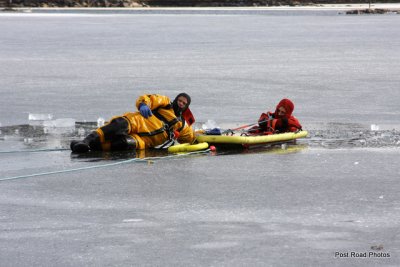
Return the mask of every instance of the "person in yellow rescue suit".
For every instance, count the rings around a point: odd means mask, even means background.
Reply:
[[[140,96],[136,102],[136,106],[139,112],[129,112],[119,116],[113,117],[110,122],[92,132],[83,141],[72,141],[70,146],[72,151],[76,153],[84,153],[88,151],[105,151],[130,150],[152,148],[159,146],[166,146],[176,140],[180,143],[192,143],[195,139],[195,133],[191,126],[196,121],[189,108],[191,101],[190,95],[183,93],[179,93],[172,103],[168,97],[156,94]]]

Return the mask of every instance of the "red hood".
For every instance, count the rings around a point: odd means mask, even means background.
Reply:
[[[292,114],[294,109],[294,105],[292,101],[288,99],[282,99],[278,104],[275,111],[275,115],[278,116],[278,110],[280,107],[284,107],[286,111],[286,115],[283,117],[289,118]]]

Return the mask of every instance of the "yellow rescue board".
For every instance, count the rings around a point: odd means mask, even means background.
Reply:
[[[209,145],[208,144],[207,142],[201,142],[201,143],[190,145],[192,144],[186,143],[172,146],[168,148],[168,152],[171,153],[190,152],[198,151],[202,150],[207,149]]]
[[[211,144],[234,144],[251,145],[271,143],[288,141],[306,137],[308,135],[308,131],[300,131],[298,132],[292,132],[277,134],[258,136],[236,136],[214,135],[201,135],[197,136],[197,142],[207,142]]]

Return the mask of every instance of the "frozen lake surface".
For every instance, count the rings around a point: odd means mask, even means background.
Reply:
[[[400,266],[399,220],[400,131],[400,39],[398,15],[368,16],[346,16],[331,12],[298,12],[205,14],[201,13],[160,13],[153,14],[69,14],[0,14],[0,260],[4,266],[303,266]],[[134,109],[135,98],[144,93],[159,93],[173,97],[182,90],[192,95],[192,108],[199,124],[212,118],[224,129],[255,122],[261,112],[273,109],[281,98],[290,97],[296,104],[295,113],[310,136],[287,148],[278,147],[252,151],[207,153],[172,157],[162,152],[128,153],[102,153],[76,156],[68,150],[69,141],[83,136],[96,126],[97,118],[105,119]],[[45,122],[36,121],[40,116]]]
[[[199,122],[213,119],[219,122],[252,122],[264,109],[272,109],[282,97],[290,97],[296,104],[295,113],[304,124],[327,122],[338,122],[400,125],[400,95],[398,91],[400,80],[400,35],[398,31],[400,16],[392,15],[377,16],[315,15],[266,15],[186,15],[160,14],[122,15],[66,14],[62,16],[39,14],[21,14],[1,15],[0,70],[0,122],[3,126],[25,123],[29,113],[51,113],[56,118],[74,118],[78,121],[95,121],[99,117],[107,118],[134,109],[134,100],[141,94],[154,92],[173,96],[182,91],[188,92],[193,97],[192,108]]]
[[[56,151],[29,153],[7,153],[2,155],[1,178],[57,171],[62,173],[0,181],[1,242],[0,249],[4,266],[54,265],[61,266],[125,266],[129,265],[154,266],[303,266],[311,265],[394,266],[399,264],[399,225],[398,148],[363,148],[329,149],[298,144],[283,150],[279,148],[232,154],[200,154],[134,162],[101,168],[93,167],[125,161],[135,156],[127,154],[71,155],[69,151]],[[367,257],[340,258],[336,253],[352,253],[366,253]],[[67,170],[92,167],[71,172]]]

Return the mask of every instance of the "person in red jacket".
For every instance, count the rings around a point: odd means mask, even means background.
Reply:
[[[298,120],[292,114],[294,109],[294,105],[292,101],[288,99],[282,99],[278,104],[274,113],[270,112],[262,113],[258,121],[258,125],[252,127],[249,131],[250,134],[254,134],[258,135],[267,134],[281,133],[288,132],[295,132],[302,129],[302,127]]]

